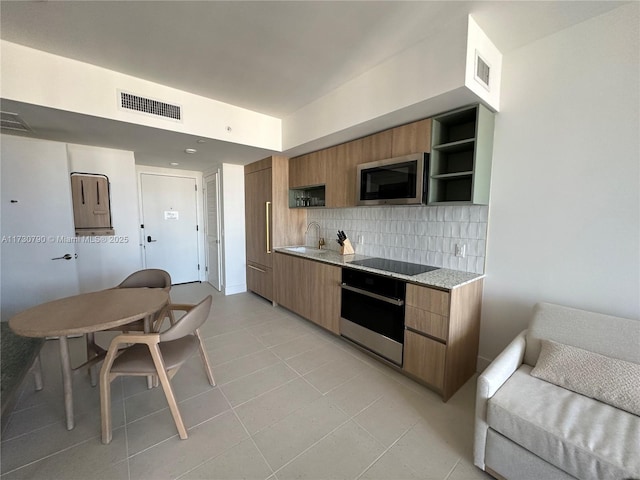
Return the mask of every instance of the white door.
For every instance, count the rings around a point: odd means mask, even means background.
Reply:
[[[62,143],[45,141],[2,135],[1,144],[1,208],[0,232],[2,239],[0,259],[1,265],[1,317],[4,322],[24,309],[49,301],[78,293],[78,276],[76,264],[75,232],[66,146]]]
[[[142,173],[141,180],[144,254],[146,268],[157,268],[165,270],[170,274],[174,284],[199,281],[198,246],[197,204],[196,178],[148,174]]]
[[[207,256],[208,274],[207,279],[210,284],[219,291],[221,290],[221,263],[219,207],[219,173],[206,178],[205,194],[207,217],[206,234],[207,242]]]

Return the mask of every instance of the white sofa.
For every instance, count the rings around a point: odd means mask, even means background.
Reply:
[[[626,400],[630,398],[636,409],[640,398],[636,398],[640,382],[635,376],[640,366],[640,321],[615,317],[549,304],[540,304],[535,307],[532,319],[527,329],[517,336],[479,377],[477,391],[474,449],[474,464],[497,478],[537,480],[566,479],[623,480],[640,478],[640,412],[630,413],[627,403],[620,408],[535,377],[531,373],[539,359],[547,364],[549,340],[598,359],[611,360],[615,365],[624,364],[627,368],[622,376],[609,373],[604,381],[593,387],[601,389],[609,380],[626,382]],[[545,349],[543,359],[541,347]]]

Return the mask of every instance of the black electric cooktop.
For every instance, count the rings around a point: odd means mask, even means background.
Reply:
[[[366,259],[353,261],[349,264],[362,266],[411,276],[439,269],[436,267],[406,262],[373,257]]]

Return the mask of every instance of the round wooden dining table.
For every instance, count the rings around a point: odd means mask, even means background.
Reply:
[[[41,304],[19,313],[9,320],[9,326],[16,334],[28,337],[58,337],[60,350],[67,429],[72,430],[74,426],[72,379],[73,372],[93,364],[100,360],[98,351],[88,352],[88,361],[75,369],[71,366],[67,336],[72,335],[91,335],[97,332],[122,326],[140,320],[150,320],[152,316],[163,308],[169,302],[169,294],[161,288],[115,288],[68,297]]]

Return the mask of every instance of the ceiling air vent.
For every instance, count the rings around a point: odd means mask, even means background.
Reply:
[[[181,121],[181,108],[179,105],[175,105],[144,97],[139,96],[124,92],[120,92],[120,107],[127,110],[131,110],[174,120]]]
[[[4,130],[8,130],[16,132],[31,133],[32,129],[20,118],[18,114],[8,112],[0,111],[1,128]]]
[[[474,76],[475,80],[488,90],[490,89],[490,66],[480,55],[476,50],[475,61],[475,74]]]

